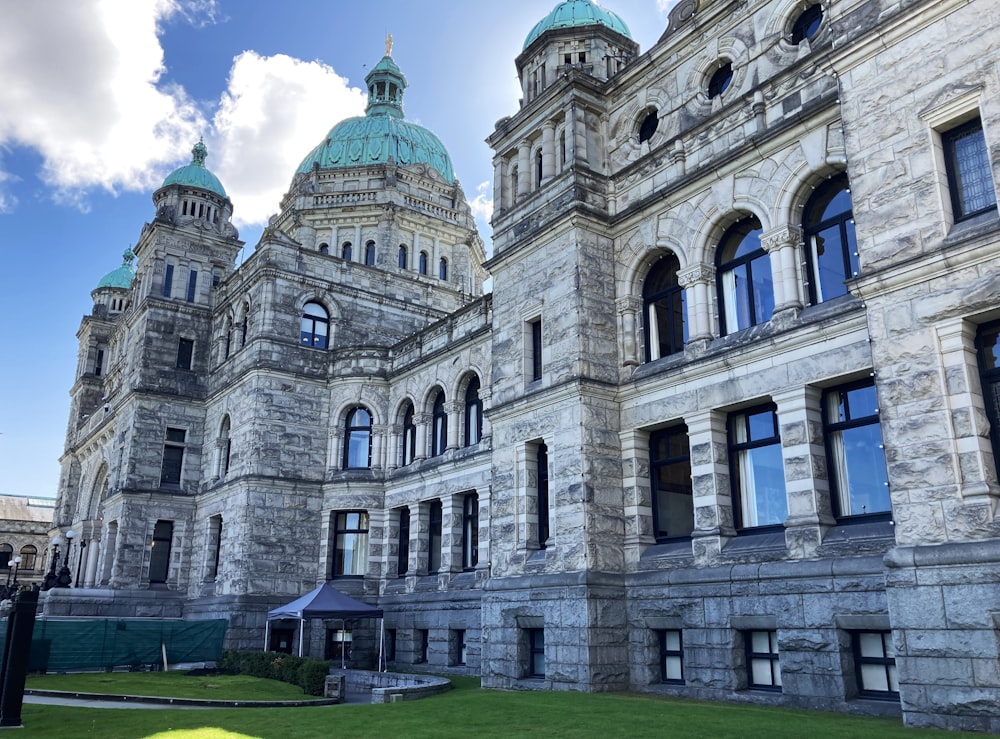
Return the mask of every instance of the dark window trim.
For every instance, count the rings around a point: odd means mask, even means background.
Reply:
[[[996,472],[1000,477],[1000,412],[997,407],[998,403],[992,399],[997,396],[998,390],[994,386],[1000,386],[1000,357],[997,357],[996,367],[989,367],[986,358],[986,348],[983,338],[986,333],[1000,332],[1000,319],[979,325],[976,333],[975,344],[980,374],[980,380],[982,393],[985,404],[985,410],[990,426],[990,437],[993,453]]]
[[[693,497],[693,487],[690,470],[690,444],[686,425],[678,425],[651,432],[649,441],[650,453],[649,465],[650,469],[654,533],[657,544],[669,541],[687,540],[691,538],[691,533],[680,534],[662,533],[662,527],[661,516],[658,504],[658,477],[657,473],[661,468],[678,464],[686,464],[688,473],[688,485],[687,494]],[[660,439],[683,435],[685,442],[685,454],[673,457],[669,456],[659,459],[653,455]],[[694,523],[692,519],[691,524],[691,531],[693,531]]]
[[[781,448],[779,424],[776,405],[772,402],[730,412],[727,418],[727,438],[733,509],[734,524],[738,533],[756,534],[784,530],[784,522],[757,526],[744,526],[742,519],[742,497],[745,493],[742,487],[738,464],[738,452],[775,445]],[[773,427],[773,436],[753,441],[740,442],[736,441],[735,419],[741,416],[745,418],[763,412],[771,412]],[[787,483],[784,491],[787,501]]]
[[[955,144],[957,140],[970,134],[978,131],[982,137],[985,154],[989,164],[989,148],[985,139],[985,133],[980,115],[972,119],[941,133],[941,139],[945,160],[945,166],[953,215],[953,222],[958,223],[973,218],[981,214],[998,210],[994,189],[992,203],[976,210],[965,212],[962,205],[962,188],[958,179],[958,164],[956,158]],[[986,175],[989,180],[989,184],[995,188],[995,184],[992,179],[992,172],[988,165]]]
[[[403,506],[398,512],[399,529],[397,557],[397,576],[402,577],[408,573],[409,567],[409,543],[411,528],[410,512],[409,507]]]
[[[478,537],[479,517],[479,504],[478,493],[472,492],[466,494],[463,499],[463,534],[462,538],[463,558],[463,571],[474,571],[478,563],[479,543]]]
[[[363,545],[365,549],[364,553],[365,569],[367,569],[368,554],[367,549],[369,545],[368,538],[370,530],[370,518],[367,510],[357,509],[353,510],[334,511],[333,516],[333,543],[331,561],[330,579],[362,579],[365,574],[344,574],[345,565],[339,544],[342,535],[364,535]],[[358,524],[354,527],[349,527],[348,516],[358,514]],[[354,540],[356,544],[362,544],[357,536]]]
[[[430,501],[428,513],[428,574],[437,574],[441,569],[442,565],[443,525],[443,503],[439,499]]]
[[[550,525],[549,500],[549,477],[547,447],[544,442],[539,442],[536,447],[536,477],[537,481],[536,490],[537,520],[538,538],[537,545],[539,549],[546,549],[546,543],[551,536]]]
[[[683,634],[682,629],[663,629],[658,631],[659,649],[660,681],[665,684],[683,685],[686,681],[684,675]],[[679,663],[681,674],[681,678],[667,678],[667,660],[671,657],[675,657],[679,659]],[[674,650],[667,648],[667,635],[675,632],[678,636],[678,648]]]
[[[850,631],[854,661],[855,675],[857,681],[858,695],[865,698],[888,701],[899,701],[900,695],[898,691],[888,690],[884,691],[864,688],[863,665],[875,665],[882,666],[885,671],[887,685],[892,683],[889,678],[890,668],[896,666],[896,658],[884,656],[880,657],[862,656],[861,651],[861,636],[865,634],[873,634],[881,636],[883,647],[883,656],[886,652],[885,647],[886,637],[891,641],[892,637],[891,631],[869,630]]]
[[[746,655],[747,684],[749,689],[773,692],[782,692],[782,687],[780,680],[780,656],[777,641],[777,631],[756,629],[744,632]],[[752,664],[754,660],[766,660],[770,661],[770,670],[772,682],[768,684],[754,683]],[[753,637],[754,633],[764,633],[768,635],[769,645],[773,643],[774,651],[765,652],[753,652]]]
[[[541,317],[529,322],[531,335],[531,381],[537,381],[542,379],[542,324]]]

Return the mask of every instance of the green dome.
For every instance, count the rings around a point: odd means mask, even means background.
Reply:
[[[110,288],[129,289],[135,276],[135,272],[132,266],[132,262],[134,258],[133,252],[130,249],[123,253],[123,265],[105,275],[98,283],[97,289],[106,288]]]
[[[402,106],[402,94],[407,84],[404,76],[390,56],[391,40],[387,45],[387,53],[369,73],[366,77],[369,92],[366,115],[342,120],[331,129],[324,140],[306,156],[297,169],[296,173],[307,173],[317,166],[322,169],[353,167],[393,162],[401,166],[424,164],[434,168],[449,184],[454,184],[455,176],[451,158],[441,141],[431,132],[421,126],[405,121]]]
[[[211,191],[223,198],[228,199],[228,196],[221,183],[215,175],[205,167],[204,163],[207,156],[207,149],[201,139],[192,149],[192,162],[175,170],[165,178],[161,187],[166,187],[172,185],[178,185],[188,187],[195,187]]]
[[[545,32],[554,29],[586,26],[591,25],[603,25],[631,39],[630,31],[624,21],[616,14],[600,7],[591,0],[567,0],[560,3],[532,29],[525,40],[523,48],[525,49]]]

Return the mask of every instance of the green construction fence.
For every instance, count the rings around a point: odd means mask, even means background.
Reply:
[[[118,667],[162,666],[164,647],[168,664],[217,661],[221,657],[228,621],[224,619],[199,620],[125,619],[40,619],[35,622],[28,668],[33,672],[57,672],[83,670],[109,670]],[[0,624],[0,643],[6,639],[6,624]]]

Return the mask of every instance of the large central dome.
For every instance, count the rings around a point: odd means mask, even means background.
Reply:
[[[631,35],[626,24],[618,15],[599,6],[591,0],[566,0],[561,2],[531,30],[525,40],[523,48],[525,49],[545,32],[553,29],[595,25],[603,25],[631,39]]]
[[[387,53],[366,77],[369,93],[366,115],[342,120],[331,129],[324,140],[299,165],[296,173],[307,173],[317,166],[322,169],[393,163],[403,166],[422,164],[432,167],[450,184],[454,184],[455,176],[450,156],[441,141],[430,131],[418,125],[405,121],[402,106],[402,93],[406,86],[405,77],[390,56],[391,49],[387,48]]]

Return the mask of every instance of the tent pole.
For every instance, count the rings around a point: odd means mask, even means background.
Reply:
[[[345,647],[346,629],[346,619],[341,619],[342,628],[341,629],[341,643],[342,665],[342,670],[346,669],[345,657],[346,651]]]
[[[267,652],[269,644],[269,630],[270,620],[268,619],[265,623],[265,630],[263,651]]]
[[[385,638],[384,619],[384,615],[380,620],[380,631],[379,654],[379,671],[383,672],[387,670],[387,664],[383,664],[384,652],[384,642]]]
[[[300,617],[299,650],[299,657],[303,657],[303,651],[304,629],[305,619]]]

